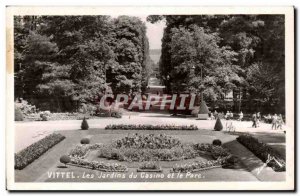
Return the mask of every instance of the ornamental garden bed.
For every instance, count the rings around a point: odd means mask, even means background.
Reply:
[[[163,134],[137,134],[128,135],[120,139],[115,140],[110,144],[105,145],[101,144],[84,144],[78,145],[70,151],[69,155],[72,160],[70,164],[81,167],[102,171],[106,171],[110,172],[114,171],[123,172],[127,171],[127,164],[133,162],[141,163],[137,169],[137,172],[162,172],[162,168],[157,163],[158,161],[165,162],[170,162],[171,166],[171,172],[193,172],[220,167],[226,162],[227,158],[232,155],[227,150],[222,147],[217,145],[200,143],[196,144],[190,143],[182,143],[179,139]],[[171,162],[193,159],[204,156],[209,157],[207,161],[195,161],[191,163],[173,166]],[[101,159],[101,162],[95,161],[87,161],[86,158],[90,151],[94,151],[93,156],[97,156]],[[107,159],[109,162],[102,161],[102,159]],[[117,162],[124,162],[124,164],[117,164]],[[111,162],[115,160],[116,162]]]
[[[286,170],[286,166],[285,157],[282,157],[279,152],[276,151],[276,150],[264,143],[255,138],[250,135],[242,135],[237,138],[237,141],[241,143],[243,145],[264,162],[268,162],[267,165],[271,167],[274,171],[284,171]],[[271,157],[271,160],[268,159]]]
[[[105,129],[110,130],[187,130],[191,131],[195,130],[199,130],[197,126],[193,125],[188,126],[166,125],[144,125],[126,124],[119,124],[117,125],[107,125],[105,128]]]

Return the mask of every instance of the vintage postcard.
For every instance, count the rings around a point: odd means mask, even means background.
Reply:
[[[8,190],[197,190],[279,190],[294,191],[295,179],[294,73],[294,10],[293,6],[281,7],[27,7],[8,6],[6,24],[7,91],[6,96],[7,112],[6,143],[6,177]]]

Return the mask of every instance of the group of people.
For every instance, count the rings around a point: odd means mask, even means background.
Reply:
[[[278,129],[282,129],[282,126],[284,123],[282,115],[280,113],[279,115],[275,114],[273,115],[269,114],[266,116],[263,117],[267,120],[266,121],[272,124],[272,129],[276,130]]]
[[[282,127],[284,123],[282,115],[280,113],[279,115],[275,114],[274,115],[268,114],[267,116],[263,116],[263,119],[267,122],[271,123],[272,125],[272,130],[282,129]],[[233,118],[233,114],[231,111],[227,111],[225,115],[221,112],[222,113],[218,113],[215,109],[214,113],[211,113],[210,115],[212,120],[218,118],[216,117],[224,118],[227,120],[231,120],[235,118]],[[261,113],[259,112],[252,114],[252,127],[256,128],[260,126],[260,123],[262,119]],[[242,121],[244,117],[244,115],[242,111],[238,114],[238,121]]]
[[[228,120],[234,119],[233,118],[233,113],[231,111],[227,111],[225,115],[225,119]]]
[[[227,111],[225,115],[224,114],[223,112],[219,113],[215,110],[214,113],[210,113],[209,115],[212,120],[216,119],[217,117],[224,118],[227,120],[231,120],[234,119],[234,116],[232,112],[231,111]],[[243,115],[242,110],[239,114],[239,116],[238,120],[241,121],[243,119]]]
[[[282,129],[282,127],[284,123],[282,115],[280,113],[279,115],[275,114],[271,116],[269,113],[266,117],[265,115],[264,118],[266,121],[271,123],[272,125],[272,130]],[[253,114],[252,119],[253,123],[252,127],[259,127],[259,122],[261,121],[261,117],[260,112]]]

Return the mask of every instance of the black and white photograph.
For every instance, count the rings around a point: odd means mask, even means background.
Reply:
[[[293,190],[295,173],[294,131],[294,7],[191,7],[187,8],[181,7],[96,7],[92,8],[78,7],[21,7],[7,6],[7,53],[7,92],[6,169],[8,190]]]

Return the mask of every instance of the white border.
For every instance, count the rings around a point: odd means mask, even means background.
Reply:
[[[8,7],[6,15],[6,41],[7,39],[6,50],[7,65],[6,84],[7,89],[6,96],[6,102],[7,106],[6,111],[6,160],[7,189],[12,190],[246,190],[290,190],[294,189],[294,11],[293,7],[264,7],[260,6],[254,7],[210,7],[206,6],[200,7],[160,7],[154,6],[142,7],[140,6],[130,7],[56,7],[24,7]],[[134,182],[128,183],[34,183],[15,183],[14,180],[14,132],[9,130],[14,130],[14,115],[13,94],[14,90],[13,75],[13,43],[13,15],[109,15],[115,13],[127,15],[165,14],[163,15],[174,14],[187,14],[191,15],[208,14],[285,14],[285,33],[286,39],[285,52],[286,62],[286,114],[287,124],[290,128],[286,135],[287,169],[287,180],[284,182],[163,182],[155,183],[151,182],[139,183]]]

